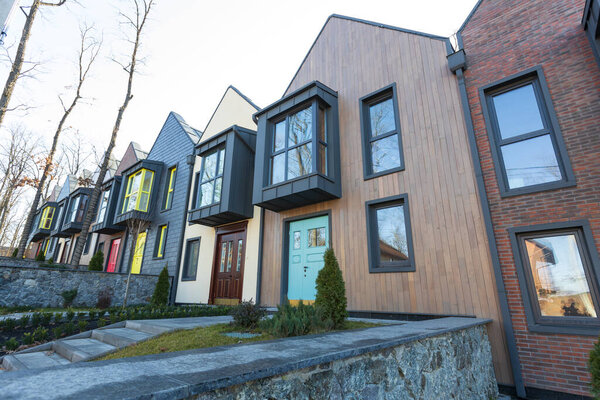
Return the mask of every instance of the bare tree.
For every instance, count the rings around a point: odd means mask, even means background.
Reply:
[[[83,85],[94,62],[99,54],[101,43],[91,36],[93,31],[92,27],[85,26],[81,28],[81,38],[80,47],[78,53],[78,78],[74,96],[68,107],[60,95],[58,97],[63,109],[63,114],[56,129],[50,151],[44,161],[44,167],[42,175],[37,186],[36,193],[30,208],[29,214],[25,223],[19,246],[17,257],[22,257],[27,244],[27,240],[31,230],[31,226],[48,176],[54,167],[54,156],[57,148],[60,135],[63,130],[65,122],[76,106],[78,102],[82,97],[81,92]]]
[[[30,36],[34,21],[40,6],[62,6],[67,0],[60,0],[56,3],[47,2],[40,0],[34,0],[29,10],[22,33],[15,57],[3,91],[0,97],[0,126],[1,126],[7,111],[9,111],[8,106],[18,79],[25,73],[32,71],[30,70],[22,71],[23,65],[25,61],[25,53],[28,41]]]
[[[101,192],[101,188],[110,163],[112,153],[125,111],[133,97],[132,92],[133,79],[136,71],[136,67],[140,60],[138,53],[141,43],[141,36],[151,10],[155,2],[154,0],[131,0],[134,10],[133,16],[129,16],[124,13],[119,13],[124,25],[133,31],[133,39],[126,40],[133,45],[132,51],[127,63],[121,63],[115,60],[127,74],[128,78],[125,97],[123,102],[118,111],[109,144],[105,152],[102,163],[90,200],[87,212],[82,227],[81,233],[77,240],[76,245],[71,262],[72,265],[78,265],[87,239],[90,226],[95,217],[97,205]]]
[[[93,161],[94,153],[92,149],[85,147],[85,139],[84,141],[78,129],[74,134],[68,136],[68,139],[61,144],[62,161],[63,160],[66,173],[79,177],[85,166],[94,162]]]
[[[128,231],[131,236],[130,245],[130,251],[129,253],[133,260],[135,253],[136,247],[141,244],[138,244],[138,238],[140,233],[146,231],[150,225],[150,221],[134,218],[130,218],[127,222]],[[131,264],[128,269],[128,274],[124,296],[123,305],[124,309],[127,305],[128,293],[130,284],[130,280],[132,272]]]

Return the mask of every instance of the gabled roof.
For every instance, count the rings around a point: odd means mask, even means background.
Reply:
[[[226,89],[213,112],[204,130],[204,134],[205,138],[216,134],[234,125],[239,125],[248,128],[254,128],[251,116],[255,111],[259,111],[260,107],[251,100],[235,87],[230,84]],[[248,115],[248,121],[244,122],[238,117],[247,113]]]
[[[148,153],[142,150],[140,145],[138,143],[131,141],[127,148],[118,164],[118,165],[113,174],[113,176],[119,175],[130,166],[141,160],[145,159],[147,157]],[[110,178],[105,180],[106,183]]]
[[[356,23],[361,23],[380,28],[416,35],[446,42],[445,43],[448,54],[454,52],[449,38],[418,31],[403,28],[380,23],[356,18],[337,14],[332,14],[327,19],[305,56],[293,77],[283,93],[282,97],[285,97],[287,92],[291,86],[315,45],[320,38],[325,28],[332,19],[338,19],[350,21]]]
[[[65,198],[69,196],[71,192],[75,190],[77,186],[77,177],[74,175],[67,175],[58,196],[57,195],[56,201],[60,201]]]
[[[146,159],[149,153],[143,150],[142,151],[141,145],[136,142],[131,141],[130,144],[131,148],[132,148],[137,159],[138,160]]]
[[[202,135],[202,132],[190,126],[178,113],[171,111],[171,113],[177,120],[184,130],[188,135],[195,145],[198,142]]]

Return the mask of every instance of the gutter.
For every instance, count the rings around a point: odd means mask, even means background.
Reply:
[[[498,295],[502,318],[502,324],[506,339],[514,382],[518,397],[526,399],[526,393],[523,381],[522,374],[510,312],[500,264],[486,190],[476,141],[475,132],[470,110],[464,75],[464,69],[466,69],[466,55],[462,49],[448,56],[448,61],[451,71],[455,73],[458,80],[463,113],[467,129],[469,146],[475,174],[477,186],[489,247]],[[461,43],[463,38],[459,38]]]

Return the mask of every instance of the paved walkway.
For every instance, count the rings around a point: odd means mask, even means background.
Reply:
[[[61,366],[81,361],[85,361],[105,355],[132,344],[138,343],[164,333],[178,330],[209,326],[214,324],[227,323],[231,321],[231,316],[215,316],[213,317],[201,317],[126,321],[82,333],[63,339],[51,342],[3,357],[0,361],[0,372],[4,372]]]
[[[19,399],[113,399],[117,398],[138,399],[161,398],[177,399],[186,398],[199,393],[284,373],[296,369],[305,368],[378,350],[491,322],[485,319],[451,317],[432,320],[397,324],[373,328],[234,345],[95,362],[66,365],[54,368],[15,372],[0,374],[0,395],[4,400]]]

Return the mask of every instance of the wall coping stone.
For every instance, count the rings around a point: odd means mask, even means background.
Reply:
[[[424,339],[489,324],[491,319],[451,317],[423,321],[411,322],[357,330],[321,334],[236,345],[192,350],[96,362],[74,364],[51,368],[0,373],[0,385],[4,399],[77,399],[81,398],[98,399],[126,398],[131,399],[164,398],[185,398],[201,393],[339,360],[381,350]]]

